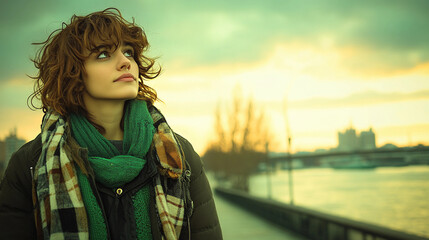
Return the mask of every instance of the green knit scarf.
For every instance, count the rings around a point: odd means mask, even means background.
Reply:
[[[93,169],[96,181],[107,187],[114,188],[119,187],[133,180],[140,172],[147,162],[144,158],[150,147],[155,130],[151,116],[149,112],[145,101],[137,100],[131,100],[126,103],[124,118],[124,130],[123,149],[124,155],[121,155],[117,148],[108,140],[102,136],[90,122],[83,116],[74,114],[70,116],[71,128],[73,136],[80,146],[88,149],[88,157],[90,164]],[[89,235],[90,239],[107,239],[107,230],[100,206],[98,205],[88,179],[77,166],[78,183],[81,189],[83,201],[88,215]],[[136,223],[136,228],[138,239],[152,239],[149,212],[149,185],[147,185],[132,196]]]

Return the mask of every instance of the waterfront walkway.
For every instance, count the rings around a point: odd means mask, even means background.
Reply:
[[[222,229],[224,240],[258,240],[262,239],[277,240],[296,240],[307,239],[281,228],[239,207],[216,195],[214,195],[220,222]]]

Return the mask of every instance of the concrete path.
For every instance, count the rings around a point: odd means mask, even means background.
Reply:
[[[295,240],[307,239],[283,229],[239,207],[218,196],[215,195],[215,200],[220,222],[222,229],[224,240],[259,240],[263,239],[268,240]]]

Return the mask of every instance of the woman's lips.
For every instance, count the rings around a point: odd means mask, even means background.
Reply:
[[[120,81],[123,82],[128,82],[135,81],[135,77],[131,74],[124,74],[122,75],[113,82],[117,82]]]

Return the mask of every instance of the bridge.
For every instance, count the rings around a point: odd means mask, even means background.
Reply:
[[[374,166],[400,166],[420,164],[429,164],[429,147],[421,146],[409,147],[393,149],[380,149],[352,151],[340,151],[342,152],[333,151],[318,153],[301,153],[290,155],[286,155],[271,157],[268,160],[271,164],[283,166],[287,168],[286,164],[291,160],[295,163],[295,167],[334,167],[352,161],[356,161]],[[300,166],[297,166],[296,162],[301,162]]]

